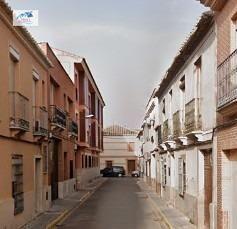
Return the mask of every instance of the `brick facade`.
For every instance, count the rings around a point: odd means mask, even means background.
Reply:
[[[217,140],[217,179],[217,222],[218,228],[233,228],[230,223],[231,215],[231,205],[230,207],[231,198],[230,194],[228,190],[228,186],[231,179],[231,176],[227,174],[230,167],[228,156],[228,152],[233,149],[237,149],[237,124],[224,128],[218,128],[216,132]],[[231,46],[232,21],[233,17],[237,12],[237,4],[236,0],[229,0],[220,11],[216,12],[216,16],[215,18],[216,22],[217,34],[217,65],[220,65],[230,55],[233,50]],[[218,125],[223,124],[226,118],[226,114],[222,115],[222,111],[218,113]],[[229,122],[230,120],[233,118],[229,118]]]

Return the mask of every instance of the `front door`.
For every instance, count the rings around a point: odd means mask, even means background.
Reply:
[[[52,200],[58,199],[58,154],[59,146],[58,148],[59,142],[55,140],[52,140],[52,155],[51,166],[52,164],[51,171],[51,196]]]
[[[232,150],[230,154],[231,168],[231,187],[232,191],[231,202],[232,206],[231,213],[231,228],[236,228],[237,222],[236,211],[237,213],[237,194],[236,196],[237,190],[237,152],[236,150]]]
[[[204,207],[204,224],[206,228],[210,228],[210,212],[209,208],[210,204],[212,201],[212,162],[211,164],[212,151],[210,150],[206,150],[208,151],[204,151],[204,188],[205,192]]]
[[[131,174],[133,170],[134,172],[136,170],[135,161],[135,160],[128,160],[128,170],[127,168],[128,174]]]
[[[38,213],[42,211],[42,205],[41,207],[42,201],[42,180],[41,163],[41,158],[36,158],[35,161],[35,175],[34,179],[35,183],[35,212]]]

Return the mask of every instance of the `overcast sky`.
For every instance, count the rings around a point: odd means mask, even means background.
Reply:
[[[85,57],[104,98],[106,105],[104,116],[105,126],[115,123],[124,125],[134,128],[139,128],[145,111],[145,106],[154,87],[158,84],[161,77],[166,71],[180,47],[200,17],[205,8],[196,0],[88,0],[52,0],[48,1],[44,0],[7,0],[13,9],[39,9],[39,26],[29,29],[32,34],[37,41],[47,41],[51,46],[69,51]]]

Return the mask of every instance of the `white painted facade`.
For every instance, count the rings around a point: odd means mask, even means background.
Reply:
[[[129,173],[128,168],[128,161],[130,160],[134,160],[135,166],[135,170],[139,169],[138,168],[138,155],[139,149],[138,140],[135,135],[112,136],[108,136],[104,135],[103,142],[104,140],[104,150],[100,155],[100,169],[104,169],[107,165],[106,164],[107,161],[111,161],[113,166],[123,166],[125,170],[126,174],[128,174]]]
[[[143,145],[141,149],[144,156],[144,163],[151,171],[145,171],[145,178],[151,185],[156,187],[157,192],[167,203],[183,212],[197,228],[209,228],[214,219],[213,210],[215,200],[211,198],[215,190],[213,177],[216,172],[213,168],[213,163],[215,156],[215,141],[213,141],[213,131],[216,125],[216,36],[215,27],[213,24],[197,44],[192,44],[188,39],[185,45],[194,46],[192,52],[182,58],[186,58],[181,67],[167,80],[167,74],[162,80],[160,85],[149,101],[146,111],[143,127],[138,136]],[[153,109],[149,109],[151,105],[154,101],[158,101]],[[151,136],[155,136],[156,142],[151,142]],[[171,67],[176,66],[175,60]],[[147,166],[147,160],[150,161]],[[155,152],[153,156],[151,152]]]

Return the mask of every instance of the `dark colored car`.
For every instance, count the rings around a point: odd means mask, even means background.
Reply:
[[[116,177],[123,176],[125,175],[125,171],[123,167],[121,166],[114,166],[110,167],[107,167],[101,170],[100,172],[103,176],[104,177]]]

